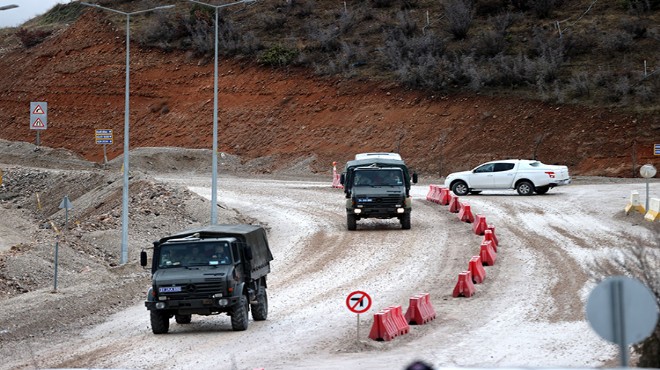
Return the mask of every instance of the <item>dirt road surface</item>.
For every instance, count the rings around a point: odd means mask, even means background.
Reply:
[[[79,330],[32,336],[21,340],[0,342],[1,368],[11,369],[87,367],[91,368],[250,369],[402,369],[417,359],[438,367],[462,366],[467,367],[617,367],[617,348],[596,336],[585,319],[584,305],[594,283],[592,262],[616,257],[620,251],[635,245],[659,249],[659,223],[649,223],[636,214],[625,215],[623,211],[632,191],[645,192],[644,182],[621,179],[610,181],[583,179],[540,196],[523,197],[509,191],[491,192],[461,198],[494,225],[499,243],[495,266],[485,266],[486,278],[472,298],[451,297],[459,272],[466,270],[470,257],[478,254],[482,237],[474,234],[471,225],[461,221],[445,207],[425,200],[429,182],[413,186],[414,207],[411,230],[402,230],[395,220],[359,220],[357,231],[346,231],[343,191],[330,187],[330,181],[320,177],[303,180],[269,177],[237,177],[220,174],[218,200],[223,209],[235,209],[267,226],[274,259],[269,277],[269,320],[249,323],[247,332],[232,332],[229,317],[224,315],[208,317],[194,316],[191,325],[172,324],[167,335],[152,335],[148,312],[140,301],[110,316],[100,324],[81,326]],[[373,314],[388,306],[399,305],[406,310],[410,296],[428,292],[438,317],[424,325],[412,325],[409,333],[387,342],[368,340]],[[161,176],[157,179],[173,186],[182,186],[210,200],[209,176]],[[373,307],[367,312],[359,318],[344,305],[348,293],[362,289],[373,297]],[[653,181],[651,196],[659,196],[660,183]],[[40,311],[21,313],[28,316],[40,315]],[[84,294],[70,299],[86,300]],[[105,289],[103,280],[96,289]]]

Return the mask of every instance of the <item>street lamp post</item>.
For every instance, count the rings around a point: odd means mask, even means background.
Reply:
[[[214,101],[213,124],[213,137],[212,162],[211,217],[211,225],[217,225],[217,157],[218,135],[218,12],[220,8],[246,3],[252,3],[257,0],[243,0],[225,4],[217,5],[210,4],[194,0],[188,0],[191,2],[210,7],[215,8],[215,41],[214,76]]]
[[[174,5],[161,6],[149,9],[132,12],[125,12],[105,7],[95,4],[80,2],[82,4],[88,6],[106,10],[126,16],[126,54],[125,99],[124,134],[123,165],[123,186],[122,209],[122,230],[121,253],[120,264],[125,264],[128,260],[128,192],[129,186],[128,182],[129,166],[129,109],[130,63],[130,16],[133,15],[158,10],[173,8]]]

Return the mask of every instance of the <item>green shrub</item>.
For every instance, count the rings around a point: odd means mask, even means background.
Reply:
[[[298,56],[298,51],[293,49],[289,49],[281,45],[274,45],[264,52],[259,59],[260,62],[266,65],[277,67],[285,66],[291,64],[294,59]]]

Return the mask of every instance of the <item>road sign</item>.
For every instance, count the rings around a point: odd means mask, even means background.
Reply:
[[[39,130],[43,130],[47,129],[47,113],[48,109],[47,106],[47,102],[30,102],[30,129]]]
[[[586,308],[587,318],[591,326],[602,338],[619,345],[623,367],[628,366],[628,353],[627,346],[642,341],[652,333],[655,328],[658,317],[658,308],[655,298],[648,288],[637,280],[623,276],[616,276],[605,279],[593,289],[589,296]]]
[[[347,296],[346,300],[346,304],[349,310],[353,312],[358,314],[363,313],[369,310],[372,304],[372,300],[370,296],[366,292],[360,291],[354,291]]]
[[[654,155],[660,155],[660,144],[654,144]]]
[[[95,130],[95,135],[96,143],[99,144],[113,144],[113,136],[112,129],[99,129]]]

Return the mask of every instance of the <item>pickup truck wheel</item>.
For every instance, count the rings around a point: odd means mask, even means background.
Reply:
[[[169,328],[169,315],[161,311],[151,310],[150,313],[151,324],[152,330],[154,334],[164,334],[168,332]]]
[[[402,229],[407,230],[411,228],[411,214],[409,213],[405,213],[401,216],[400,220],[400,224],[401,222]]]
[[[251,305],[252,317],[255,321],[262,321],[267,319],[268,311],[268,303],[266,290],[262,285],[258,289],[257,295],[256,297],[257,303]]]
[[[243,331],[247,330],[248,326],[248,301],[245,295],[242,295],[240,298],[238,303],[234,306],[233,311],[231,317],[231,323],[233,331]]]
[[[468,194],[469,190],[469,189],[466,183],[462,181],[458,181],[452,185],[451,189],[453,193],[457,196],[464,196]]]
[[[179,324],[187,324],[191,323],[191,315],[175,315],[175,321]]]
[[[533,184],[531,182],[527,181],[522,181],[517,185],[516,189],[518,193],[518,194],[526,196],[528,195],[532,195],[535,189]]]
[[[535,192],[540,195],[542,195],[548,192],[549,190],[549,186],[543,186],[541,187],[537,187],[535,188]]]
[[[357,227],[356,220],[356,216],[353,214],[347,214],[347,229],[350,230],[356,230],[356,225]]]

